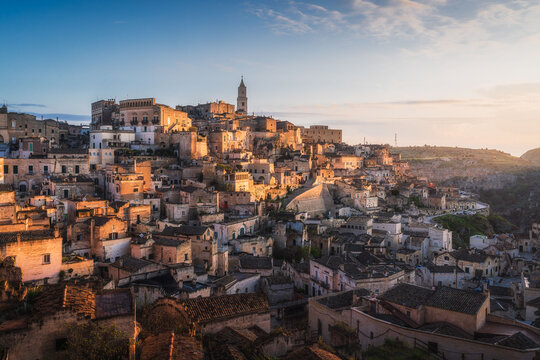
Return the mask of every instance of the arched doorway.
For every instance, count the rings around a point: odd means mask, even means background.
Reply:
[[[25,182],[21,182],[20,184],[19,182],[19,187],[18,187],[20,192],[27,192],[28,188],[28,186]]]

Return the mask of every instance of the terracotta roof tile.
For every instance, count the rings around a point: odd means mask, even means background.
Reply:
[[[202,342],[195,337],[183,336],[174,333],[164,332],[159,334],[146,337],[141,346],[141,360],[204,360],[204,354]]]
[[[236,294],[205,298],[188,299],[182,302],[185,308],[185,310],[191,321],[199,323],[205,323],[247,314],[268,311],[268,302],[263,296],[255,293],[249,293],[247,294]]]

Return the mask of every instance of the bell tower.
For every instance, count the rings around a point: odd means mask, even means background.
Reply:
[[[240,84],[238,87],[237,107],[237,111],[243,113],[247,113],[247,94],[246,87],[243,81],[243,77],[242,75]]]

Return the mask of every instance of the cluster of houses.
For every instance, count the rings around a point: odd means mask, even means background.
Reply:
[[[408,165],[386,145],[348,145],[342,142],[342,131],[319,125],[306,128],[268,117],[248,115],[246,86],[241,80],[236,107],[223,101],[171,108],[152,99],[102,100],[92,104],[92,123],[86,128],[9,112],[5,107],[0,110],[0,132],[3,136],[0,199],[0,354],[10,359],[57,359],[70,350],[72,326],[96,324],[104,328],[113,326],[126,336],[130,359],[228,359],[283,358],[337,359],[360,355],[369,346],[383,344],[386,338],[396,338],[441,358],[468,359],[534,358],[540,347],[540,330],[534,326],[540,307],[539,226],[534,224],[528,237],[509,234],[470,237],[470,248],[453,248],[452,232],[433,221],[439,215],[464,212],[489,213],[489,207],[456,188],[438,187],[408,171]]]

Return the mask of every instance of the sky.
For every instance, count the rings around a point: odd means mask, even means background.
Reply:
[[[10,111],[36,113],[77,122],[89,120],[91,102],[99,99],[153,97],[159,102],[169,105],[206,103],[218,99],[236,104],[237,87],[242,74],[247,87],[249,112],[268,115],[300,125],[321,124],[343,129],[344,141],[353,144],[364,142],[394,144],[396,133],[398,146],[423,144],[498,149],[517,156],[540,145],[540,0],[330,0],[296,1],[292,0],[146,1],[0,1],[0,102],[7,103]]]

